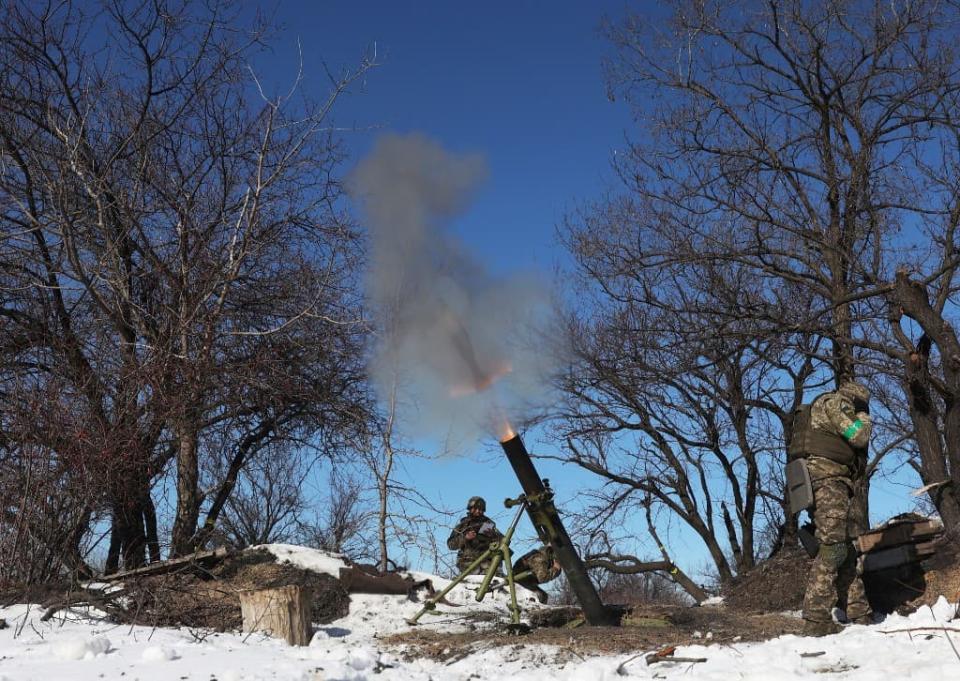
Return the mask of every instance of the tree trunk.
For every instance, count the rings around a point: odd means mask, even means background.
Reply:
[[[916,349],[905,361],[904,373],[910,415],[914,425],[920,458],[920,474],[924,485],[932,485],[929,494],[948,532],[960,532],[960,500],[957,493],[960,488],[960,343],[952,327],[930,303],[925,286],[917,282],[910,281],[906,270],[897,270],[891,302],[921,327],[924,333]],[[940,353],[944,377],[940,389],[944,407],[943,415],[938,414],[939,405],[934,395],[928,360],[932,344],[936,344]]]
[[[105,574],[113,574],[119,570],[119,564],[121,541],[121,532],[115,512],[111,519],[111,525],[109,546],[104,571]]]
[[[146,539],[139,496],[133,497],[128,493],[132,490],[128,487],[121,490],[114,499],[111,526],[110,543],[105,568],[105,574],[111,574],[119,570],[122,564],[123,569],[128,570],[143,566],[146,561]]]
[[[157,525],[155,506],[150,495],[149,483],[147,483],[145,494],[142,500],[142,506],[145,525],[146,539],[150,563],[161,561],[161,556]]]
[[[387,535],[388,505],[389,497],[389,483],[394,457],[394,451],[391,444],[388,440],[384,445],[385,455],[384,470],[378,481],[379,506],[378,511],[378,539],[380,559],[379,564],[380,573],[386,573],[389,566]],[[389,430],[386,437],[390,437]]]
[[[198,444],[196,430],[184,422],[177,430],[179,444],[177,456],[177,505],[171,540],[171,558],[188,554],[195,550],[193,540],[197,527],[200,506]]]
[[[925,368],[926,359],[921,352],[912,354],[906,366],[907,376],[905,391],[908,396],[908,404],[910,417],[913,424],[920,458],[920,476],[924,485],[931,485],[928,495],[947,529],[960,527],[960,503],[958,503],[956,486],[950,483],[950,477],[947,467],[947,460],[935,405]]]
[[[262,632],[274,637],[285,639],[289,645],[307,646],[311,638],[311,625],[310,618],[312,597],[310,590],[299,586],[285,586],[277,588],[243,591],[239,594],[243,621],[242,628],[243,632]]]

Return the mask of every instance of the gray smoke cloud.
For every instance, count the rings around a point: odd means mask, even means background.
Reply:
[[[497,432],[498,423],[504,416],[516,425],[549,397],[547,377],[558,359],[557,349],[546,345],[543,332],[552,317],[549,290],[542,278],[528,274],[495,278],[447,232],[451,222],[465,211],[488,170],[481,155],[454,155],[421,134],[404,135],[385,135],[359,164],[350,180],[351,194],[360,201],[371,236],[371,256],[366,288],[370,303],[382,323],[370,375],[386,399],[397,385],[405,409],[403,416],[409,434],[451,438],[456,445]]]

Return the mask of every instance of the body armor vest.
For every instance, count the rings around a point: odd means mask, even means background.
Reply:
[[[811,407],[822,395],[814,399],[812,403],[802,405],[794,412],[792,437],[787,449],[788,461],[811,456],[819,456],[846,465],[852,465],[856,457],[856,451],[842,436],[811,428]]]

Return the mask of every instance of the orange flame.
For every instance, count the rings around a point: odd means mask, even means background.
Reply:
[[[498,425],[497,429],[498,433],[498,438],[501,443],[506,442],[517,436],[517,435],[508,420],[504,417]]]
[[[499,379],[512,371],[512,367],[509,362],[504,362],[499,366],[485,376],[481,377],[478,381],[472,384],[465,384],[455,385],[450,388],[449,393],[450,397],[456,398],[481,392],[485,390],[495,383]]]

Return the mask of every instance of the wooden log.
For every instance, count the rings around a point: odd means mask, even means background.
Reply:
[[[231,551],[225,547],[220,547],[216,549],[202,551],[169,560],[152,563],[142,567],[102,576],[99,581],[107,582],[149,575],[156,575],[198,565],[207,565],[218,562],[231,555]]]
[[[60,600],[47,605],[47,608],[40,618],[41,623],[51,619],[57,612],[75,605],[85,605],[96,606],[108,612],[115,606],[117,600],[127,596],[128,592],[123,589],[116,589],[109,591],[90,589],[82,589],[76,592],[69,593]]]
[[[285,639],[289,645],[307,646],[311,638],[311,592],[307,588],[292,585],[275,588],[241,591],[239,595],[241,607],[243,632],[262,632],[274,637]]]
[[[339,568],[339,580],[343,587],[350,593],[390,594],[405,595],[412,598],[417,590],[422,588],[432,595],[435,591],[431,581],[427,579],[417,581],[411,576],[392,572],[382,573],[359,566],[351,566]]]

